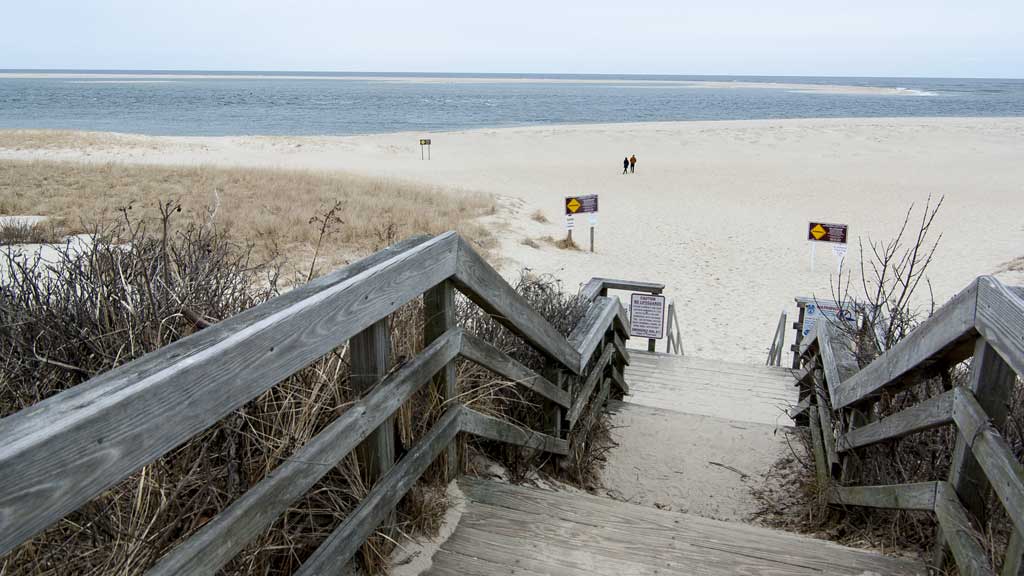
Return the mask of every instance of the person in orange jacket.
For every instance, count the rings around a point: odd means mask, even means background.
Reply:
[[[630,171],[631,173],[635,172],[635,165],[637,161],[635,154],[629,158],[629,163]]]

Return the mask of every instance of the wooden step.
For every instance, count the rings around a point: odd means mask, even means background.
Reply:
[[[464,478],[458,482],[466,497],[465,510],[454,532],[433,557],[433,565],[425,574],[437,576],[460,575],[546,575],[597,576],[686,574],[703,576],[750,575],[829,575],[845,576],[926,574],[922,566],[909,560],[888,557],[798,535],[743,524],[722,522],[685,514],[664,511],[580,493],[556,492],[508,485],[492,481]]]
[[[635,351],[624,375],[631,390],[627,402],[686,413],[703,415],[739,421],[788,426],[794,424],[785,411],[798,401],[794,378],[789,369],[718,361],[694,357]]]

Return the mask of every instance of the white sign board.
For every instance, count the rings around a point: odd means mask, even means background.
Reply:
[[[844,307],[840,308],[839,304],[830,300],[818,300],[811,298],[806,299],[799,299],[806,303],[804,310],[804,316],[801,333],[804,337],[808,336],[814,329],[815,324],[818,318],[824,317],[833,322],[838,322],[840,319],[856,327],[857,323],[857,316],[852,303],[847,303]]]
[[[565,215],[565,226],[566,230],[571,230],[575,228],[575,220],[574,215]]]
[[[664,334],[665,297],[660,295],[633,293],[630,299],[630,336],[651,339],[662,339]]]

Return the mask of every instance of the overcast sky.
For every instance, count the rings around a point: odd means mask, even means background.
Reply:
[[[1024,77],[1024,0],[622,0],[615,2],[600,0],[320,0],[1,0],[0,9],[0,68],[398,71],[477,72],[721,74],[772,75]]]

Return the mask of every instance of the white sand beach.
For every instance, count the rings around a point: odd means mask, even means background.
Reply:
[[[936,300],[944,301],[977,275],[997,273],[1008,282],[1024,284],[1024,141],[1024,118],[773,120],[523,127],[443,133],[392,134],[345,137],[158,137],[92,134],[53,138],[53,145],[21,144],[24,134],[0,131],[0,159],[43,159],[106,162],[256,166],[352,172],[492,193],[500,198],[497,222],[504,271],[512,276],[521,268],[557,276],[572,290],[594,275],[663,282],[678,304],[687,354],[745,362],[762,362],[781,309],[793,310],[793,296],[828,297],[837,270],[829,247],[820,245],[812,273],[806,227],[810,220],[849,224],[851,239],[849,265],[858,263],[857,239],[888,239],[898,231],[907,207],[946,197],[935,226],[943,235],[930,275]],[[600,210],[595,253],[560,250],[540,238],[563,236],[562,205],[565,195],[600,194]],[[621,175],[623,156],[638,156],[636,174]],[[432,137],[431,161],[420,160],[419,138]],[[549,222],[541,224],[531,217],[539,210]]]

